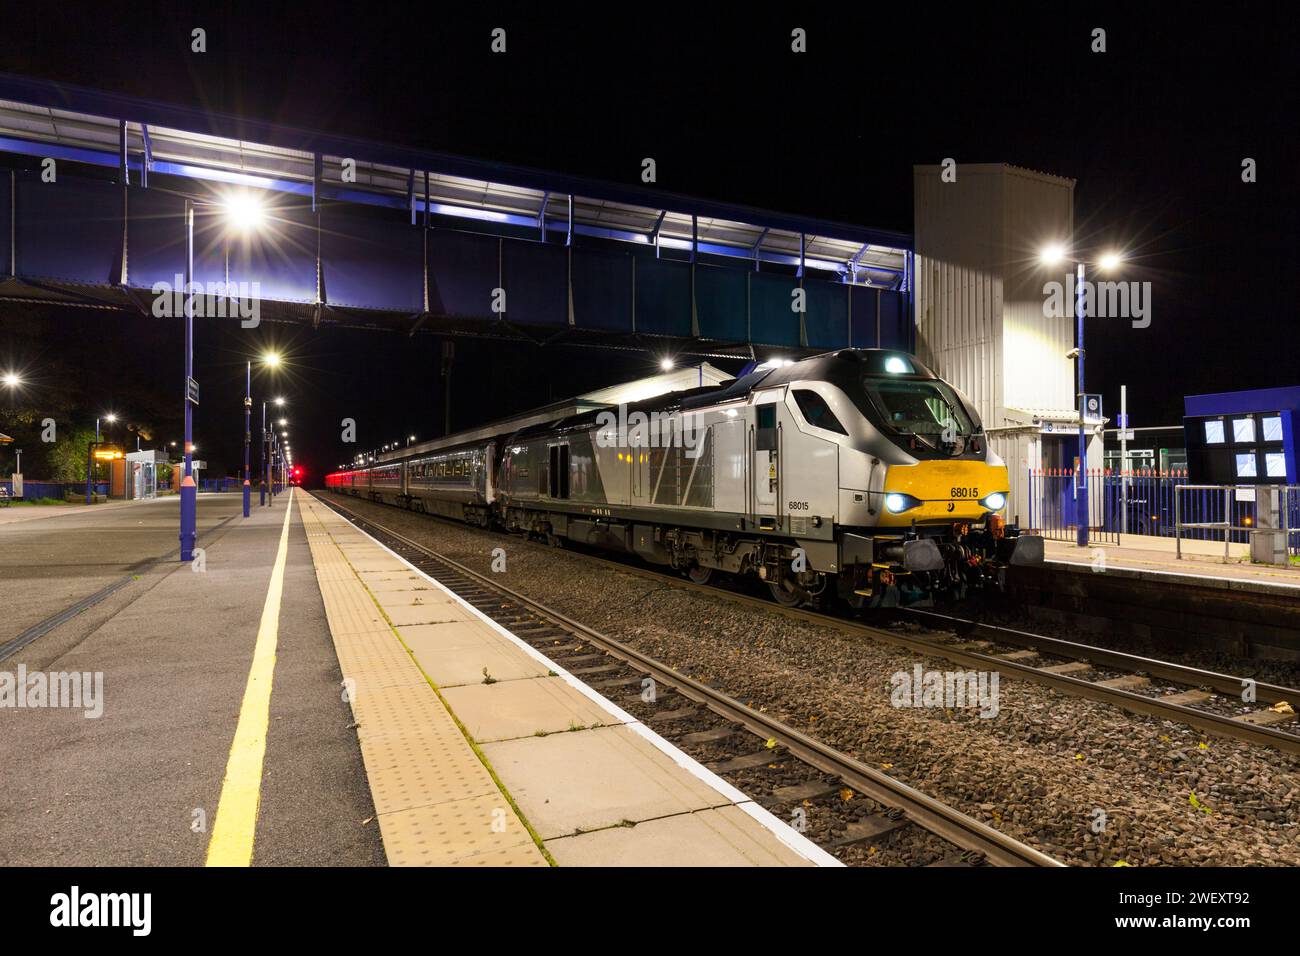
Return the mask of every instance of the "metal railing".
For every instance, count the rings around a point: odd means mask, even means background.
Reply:
[[[1089,540],[1118,545],[1122,522],[1117,511],[1118,503],[1109,470],[1089,469],[1083,473],[1070,469],[1031,469],[1029,473],[1027,516],[1026,529],[1050,539],[1077,542],[1081,519],[1086,514]]]
[[[1123,535],[1174,538],[1176,552],[1181,556],[1183,541],[1223,542],[1225,555],[1231,555],[1231,544],[1249,544],[1251,535],[1259,529],[1256,499],[1262,489],[1275,488],[1279,494],[1278,529],[1285,533],[1288,556],[1300,560],[1300,486],[1190,484],[1186,471],[1160,472],[1146,468],[1117,473],[1109,469],[1089,469],[1086,484],[1071,469],[1031,469],[1029,473],[1026,528],[1047,538],[1072,542],[1077,540],[1082,487],[1087,487],[1089,540],[1119,545]]]
[[[1181,484],[1174,487],[1175,557],[1182,559],[1182,544],[1187,531],[1222,532],[1225,562],[1230,556],[1230,547],[1234,540],[1234,531],[1247,540],[1254,525],[1255,486]],[[1205,520],[1184,521],[1184,514],[1189,512],[1184,500],[1190,503],[1192,517]],[[1252,505],[1249,515],[1244,514],[1243,504]],[[1221,495],[1221,503],[1216,508],[1215,499]],[[1202,492],[1195,497],[1192,492]]]

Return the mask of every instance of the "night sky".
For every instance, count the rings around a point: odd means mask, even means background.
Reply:
[[[1132,258],[1122,277],[1153,282],[1153,326],[1140,332],[1119,321],[1094,320],[1088,328],[1089,390],[1100,389],[1111,412],[1126,382],[1134,425],[1177,423],[1183,394],[1300,383],[1295,338],[1299,83],[1296,22],[1261,6],[1174,16],[1175,10],[979,6],[974,12],[906,5],[900,13],[838,4],[814,15],[795,7],[637,5],[621,15],[539,6],[487,5],[469,12],[432,3],[385,14],[368,5],[254,6],[256,16],[168,6],[147,15],[54,16],[46,5],[6,10],[0,69],[171,103],[637,185],[642,157],[655,156],[663,190],[912,232],[911,166],[916,163],[1006,162],[1076,178],[1076,246],[1086,253],[1117,245]],[[361,447],[441,430],[438,338],[263,324],[261,343],[282,348],[291,363],[278,380],[260,380],[254,392],[282,391],[291,399],[297,457],[315,480],[341,460],[337,420],[347,413],[358,419]],[[115,407],[162,440],[179,436],[179,327],[119,313],[0,305],[0,364],[25,368],[47,388],[76,390],[79,415]],[[578,349],[513,346],[458,340],[453,424],[462,427],[652,369],[652,357]],[[240,397],[248,338],[200,321],[195,371],[205,390],[195,430],[201,457],[232,471],[238,458]],[[488,34],[495,25],[507,28],[508,54],[491,55]],[[208,31],[208,53],[189,53],[189,31],[199,25]],[[789,52],[793,27],[808,30],[808,54]],[[1107,29],[1107,53],[1089,52],[1092,28]],[[1241,182],[1242,158],[1258,160],[1258,183]]]

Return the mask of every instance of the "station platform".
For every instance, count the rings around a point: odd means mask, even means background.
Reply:
[[[1189,583],[1228,590],[1270,592],[1300,598],[1300,562],[1287,566],[1250,563],[1244,545],[1233,545],[1225,562],[1223,542],[1199,541],[1183,541],[1183,557],[1177,557],[1174,539],[1142,536],[1122,536],[1120,545],[1093,542],[1083,549],[1070,542],[1049,540],[1044,543],[1047,563],[1086,568],[1098,572],[1125,572],[1133,577],[1153,580],[1184,577]]]
[[[391,864],[540,865],[838,865],[833,858],[521,640],[314,499],[304,498],[303,511],[324,603],[358,727],[360,744]]]
[[[200,497],[198,562],[185,566],[177,560],[178,501],[174,498],[53,513],[46,519],[0,525],[0,600],[8,610],[0,638],[0,865],[306,865],[837,865],[837,861],[550,661],[298,489],[243,518],[238,492]],[[73,682],[83,694],[58,702],[15,691],[46,678]]]
[[[1093,542],[1086,549],[1065,541],[1046,541],[1044,564],[1009,568],[1007,582],[1033,622],[1067,626],[1086,634],[1127,641],[1141,650],[1175,654],[1191,649],[1213,651],[1237,658],[1300,662],[1300,567],[1249,564],[1244,559],[1223,561],[1223,542],[1185,542],[1184,557],[1176,557],[1173,539],[1122,536],[1122,545]]]

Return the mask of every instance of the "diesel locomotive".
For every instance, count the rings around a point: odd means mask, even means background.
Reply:
[[[628,405],[565,409],[563,417],[535,415],[522,427],[485,428],[377,456],[372,463],[327,475],[326,488],[485,526],[624,552],[676,569],[702,584],[718,573],[757,576],[781,605],[821,603],[838,598],[857,608],[887,606],[999,583],[1007,565],[1042,562],[1042,541],[1005,521],[1008,476],[968,399],[909,354],[877,349],[846,349],[793,362],[761,367],[721,385],[673,392]]]

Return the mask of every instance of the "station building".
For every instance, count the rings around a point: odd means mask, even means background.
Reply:
[[[1072,468],[1078,456],[1078,420],[1074,360],[1069,356],[1076,343],[1073,314],[1050,316],[1044,308],[1044,283],[1068,279],[1065,267],[1050,269],[1040,263],[1040,250],[1053,243],[1068,247],[1072,237],[1074,180],[1005,164],[959,164],[945,175],[944,166],[914,167],[915,239],[915,331],[917,356],[969,397],[986,425],[992,448],[1006,461],[1010,475],[1009,515],[1024,514],[1030,470]],[[1087,417],[1089,465],[1098,468],[1103,461],[1102,414]]]

